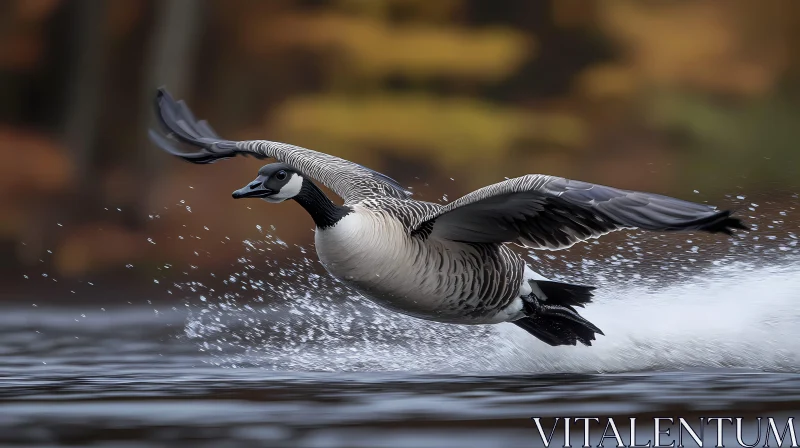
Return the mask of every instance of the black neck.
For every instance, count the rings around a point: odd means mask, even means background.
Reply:
[[[336,205],[312,182],[304,178],[300,192],[293,199],[299,203],[311,216],[315,224],[318,228],[323,229],[333,226],[342,218],[352,211],[349,207]]]

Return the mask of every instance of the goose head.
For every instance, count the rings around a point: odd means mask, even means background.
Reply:
[[[234,199],[247,198],[258,198],[271,203],[279,203],[289,199],[295,198],[302,190],[304,179],[295,169],[284,163],[274,163],[266,165],[259,170],[258,177],[247,185],[233,192],[232,196]]]

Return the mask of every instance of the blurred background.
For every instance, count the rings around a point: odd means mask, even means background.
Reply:
[[[800,1],[595,0],[1,0],[0,9],[0,446],[166,446],[385,447],[541,447],[531,416],[641,416],[745,416],[797,416],[800,409],[800,269],[798,176],[800,171]],[[347,158],[394,177],[424,200],[445,203],[486,184],[529,173],[544,173],[671,195],[735,210],[755,231],[734,236],[621,232],[559,252],[520,253],[547,276],[598,286],[596,301],[580,312],[606,332],[592,347],[548,347],[512,325],[456,326],[413,319],[372,306],[323,273],[313,251],[312,221],[298,205],[231,199],[230,193],[251,181],[264,161],[241,158],[198,167],[161,152],[146,137],[154,125],[153,99],[157,87],[166,86],[226,138],[284,141]]]
[[[545,173],[722,204],[725,194],[766,193],[779,202],[797,184],[800,132],[800,5],[793,1],[750,2],[541,0],[537,1],[423,0],[173,0],[169,1],[5,0],[0,5],[0,260],[4,271],[0,285],[4,298],[40,295],[91,298],[90,290],[73,296],[58,280],[92,280],[113,290],[141,287],[165,263],[211,269],[232,264],[242,252],[241,240],[260,236],[255,225],[272,226],[291,252],[312,241],[311,223],[299,206],[230,200],[230,193],[252,179],[262,162],[243,158],[198,167],[167,156],[147,140],[146,131],[153,126],[152,99],[156,88],[164,84],[228,139],[260,138],[285,141],[348,158],[392,176],[415,191],[418,198],[446,202],[485,184],[528,173]]]

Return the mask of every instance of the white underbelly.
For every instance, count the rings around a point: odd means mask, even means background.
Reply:
[[[390,309],[411,314],[426,313],[436,311],[439,301],[435,289],[425,282],[409,281],[418,277],[419,271],[425,260],[415,259],[417,253],[414,242],[405,236],[405,232],[401,225],[392,219],[383,219],[371,213],[361,213],[355,212],[345,217],[334,227],[324,230],[318,230],[315,237],[317,253],[321,262],[330,273],[347,285],[352,287],[370,299]]]
[[[429,320],[457,323],[493,323],[507,320],[507,315],[498,308],[496,315],[473,316],[465,315],[463,304],[457,299],[472,292],[462,288],[471,288],[468,275],[463,278],[444,278],[455,274],[441,266],[454,266],[459,262],[467,265],[464,249],[450,250],[445,243],[428,241],[408,237],[402,225],[394,219],[369,211],[356,210],[331,228],[317,231],[315,237],[316,247],[320,261],[331,274],[369,299],[382,306],[401,313]]]

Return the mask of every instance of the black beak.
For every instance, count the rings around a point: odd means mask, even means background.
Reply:
[[[257,179],[248,185],[240,189],[233,192],[231,196],[235,199],[246,198],[260,198],[267,197],[275,192],[270,189],[264,187],[262,180]]]

